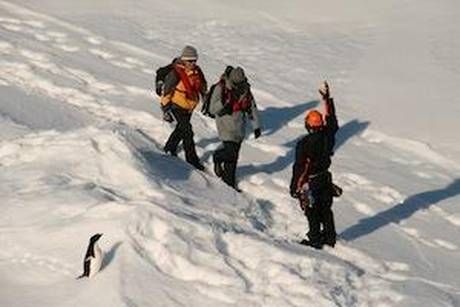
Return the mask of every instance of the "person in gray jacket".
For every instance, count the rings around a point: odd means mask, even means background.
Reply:
[[[225,72],[210,94],[209,105],[209,113],[215,117],[216,124],[219,138],[222,142],[221,146],[214,152],[213,158],[215,174],[223,180],[228,185],[239,191],[236,184],[235,174],[241,146],[245,136],[248,119],[252,120],[252,126],[254,130],[254,135],[256,139],[261,136],[261,126],[257,107],[248,82],[243,69],[240,67],[233,68],[229,65]]]

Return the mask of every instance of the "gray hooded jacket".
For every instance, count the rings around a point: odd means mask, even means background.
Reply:
[[[210,100],[209,110],[211,114],[215,115],[216,124],[218,132],[219,138],[222,141],[230,141],[239,143],[244,141],[248,119],[251,119],[252,123],[252,128],[255,130],[261,128],[257,106],[248,86],[247,90],[240,96],[240,98],[246,95],[251,95],[250,112],[251,116],[247,112],[241,111],[231,112],[233,113],[220,116],[218,115],[223,109],[222,99],[223,87],[222,82],[215,87]],[[224,77],[224,82],[226,89],[232,89],[232,83],[229,79]]]

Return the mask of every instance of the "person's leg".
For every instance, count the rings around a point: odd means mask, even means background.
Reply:
[[[305,212],[305,216],[307,217],[309,230],[307,234],[308,240],[309,241],[302,241],[315,248],[321,248],[322,246],[321,240],[320,225],[320,214],[319,210],[315,207],[308,207]]]
[[[332,182],[330,176],[326,176],[324,184],[321,189],[320,210],[320,222],[323,228],[322,231],[322,239],[323,243],[328,245],[334,247],[336,240],[336,232],[333,212],[331,208],[333,203],[332,188]]]
[[[194,135],[190,121],[190,117],[187,122],[184,126],[182,135],[183,137],[183,145],[185,153],[186,161],[193,165],[198,164],[200,164],[200,162],[196,152],[195,144],[194,139],[193,140]]]
[[[236,180],[235,176],[236,168],[236,163],[234,162],[225,162],[224,165],[224,171],[222,177],[223,181],[228,185],[232,187],[236,187]]]
[[[325,206],[321,213],[321,223],[323,226],[322,237],[323,243],[328,245],[334,247],[334,246],[336,242],[336,232],[333,213],[330,206]]]
[[[175,131],[173,132],[174,136],[172,143],[177,148],[178,143],[182,140],[185,154],[186,161],[198,169],[204,170],[204,166],[200,162],[196,152],[195,144],[193,139],[194,135],[190,121],[192,114],[186,110],[178,108],[173,108],[172,112],[177,121],[177,125]],[[176,135],[174,133],[177,131]]]
[[[223,176],[224,169],[223,171],[223,157],[225,157],[226,153],[225,154],[226,149],[225,145],[223,143],[214,151],[213,158],[214,168],[214,172],[218,178]]]
[[[181,141],[180,132],[178,128],[178,127],[177,123],[176,126],[172,133],[170,135],[166,143],[165,142],[164,150],[165,152],[170,154],[173,156],[177,156],[177,148],[180,141]]]
[[[229,141],[224,141],[222,147],[215,151],[213,158],[215,164],[215,168],[218,172],[222,171],[221,176],[224,182],[233,187],[236,187],[236,183],[235,176],[237,163],[239,155],[239,151],[242,143],[233,142]],[[223,169],[221,168],[223,164]]]
[[[174,105],[171,110],[171,111],[176,121],[176,125],[175,128],[169,137],[164,147],[165,152],[175,156],[177,155],[177,149],[178,145],[183,138],[184,131],[189,120],[187,112],[176,107]]]
[[[327,187],[323,191],[322,199],[320,208],[321,210],[320,214],[321,224],[323,228],[322,231],[322,239],[323,243],[328,245],[334,247],[336,240],[336,232],[333,212],[331,208],[333,200],[331,192]]]

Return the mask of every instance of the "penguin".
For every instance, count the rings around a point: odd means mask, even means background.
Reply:
[[[85,256],[83,263],[83,274],[76,279],[79,279],[85,277],[91,278],[100,270],[102,263],[103,257],[103,253],[97,243],[100,238],[103,234],[98,233],[94,235],[90,238],[88,247]]]

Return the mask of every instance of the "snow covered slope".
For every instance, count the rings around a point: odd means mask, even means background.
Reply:
[[[271,1],[157,1],[65,1],[0,0],[0,247],[0,306],[213,306],[460,306],[460,211],[457,205],[460,199],[458,120],[458,35],[460,5],[453,1],[353,1],[292,1],[288,4]],[[227,63],[246,67],[264,122],[264,136],[256,141],[251,135],[243,145],[238,173],[241,195],[226,187],[213,174],[195,171],[179,158],[166,157],[160,149],[173,128],[162,121],[157,101],[151,92],[154,69],[169,62],[185,44],[193,44],[200,52],[200,64],[210,82],[215,81]],[[333,166],[335,180],[346,192],[334,205],[339,241],[335,249],[314,250],[295,244],[306,232],[306,222],[288,191],[295,140],[304,132],[302,122],[305,111],[318,105],[316,87],[326,77],[331,82],[341,124]],[[212,169],[211,154],[218,144],[213,120],[196,113],[193,119],[197,149],[208,169]],[[96,232],[105,233],[100,242],[106,253],[101,273],[93,279],[74,279],[81,273],[83,257],[89,237]]]

